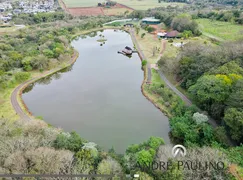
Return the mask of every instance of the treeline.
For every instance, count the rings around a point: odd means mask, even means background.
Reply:
[[[118,155],[113,148],[106,153],[96,144],[83,139],[75,132],[66,133],[59,129],[49,126],[41,120],[29,121],[28,122],[19,120],[14,122],[6,119],[0,119],[0,171],[1,174],[60,174],[64,175],[79,174],[110,174],[114,175],[114,179],[120,179],[125,178],[126,173],[132,175],[139,174],[141,179],[152,180],[173,180],[177,179],[200,180],[203,178],[214,179],[228,179],[233,177],[228,170],[234,156],[239,156],[243,149],[242,147],[226,151],[207,147],[199,148],[187,148],[187,157],[178,159],[182,162],[196,162],[194,161],[216,163],[220,161],[224,163],[224,169],[220,170],[210,168],[205,171],[200,170],[194,171],[184,165],[179,168],[177,160],[172,157],[170,145],[164,145],[163,139],[156,137],[151,137],[146,141],[139,144],[134,144],[128,147],[124,155]],[[164,162],[169,164],[169,166],[160,166],[160,162]],[[156,164],[152,168],[151,163],[157,163],[159,164],[156,169]],[[101,177],[98,177],[94,180],[101,180]]]
[[[33,70],[37,70],[42,71],[53,68],[61,64],[65,61],[69,61],[73,53],[73,50],[70,44],[71,39],[74,34],[80,31],[102,26],[102,22],[105,22],[111,18],[95,18],[88,18],[84,20],[77,19],[65,22],[61,21],[49,24],[31,27],[27,29],[20,30],[17,34],[1,36],[0,39],[0,91],[10,87],[14,87],[18,83],[24,81],[30,77],[30,72]]]
[[[201,5],[203,6],[208,4],[209,5],[215,4],[228,5],[235,6],[242,5],[243,2],[240,0],[190,0],[191,3],[195,3],[197,5]]]
[[[190,43],[185,46],[176,58],[175,63],[179,62],[176,73],[178,81],[181,81],[181,86],[191,94],[195,103],[202,109],[208,112],[222,127],[216,133],[219,135],[211,134],[210,140],[212,140],[218,137],[218,142],[223,142],[225,132],[229,132],[231,138],[239,144],[243,142],[243,136],[242,132],[243,128],[243,90],[242,92],[243,86],[243,41],[237,41],[239,42],[226,43],[220,47],[214,47],[204,44]],[[193,133],[191,132],[199,129],[189,128],[192,126],[191,119],[184,120],[179,121],[184,124],[189,122],[188,129],[182,133],[175,136],[179,138],[186,137],[188,131],[191,137]],[[165,57],[159,61],[160,65],[165,65]],[[180,128],[183,127],[181,123]],[[200,139],[198,142],[202,142]],[[187,117],[188,113],[186,113]],[[173,127],[172,132],[173,134]]]
[[[223,11],[218,11],[220,12],[214,11],[208,11],[204,10],[206,11],[198,11],[198,13],[193,15],[193,18],[209,18],[207,19],[222,21],[235,23],[239,24],[243,24],[243,10],[239,10]]]
[[[69,14],[67,14],[61,11],[57,11],[57,12],[44,13],[28,14],[21,14],[14,16],[13,15],[13,20],[15,24],[23,24],[32,25],[42,23],[52,22],[56,21],[65,20],[70,20],[74,18]]]
[[[176,2],[187,3],[189,1],[187,0],[158,0],[159,3],[164,2]]]

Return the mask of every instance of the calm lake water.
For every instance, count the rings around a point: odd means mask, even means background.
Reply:
[[[93,33],[87,36],[83,36],[72,42],[73,47],[79,52],[79,57],[73,66],[51,76],[43,79],[30,86],[23,95],[23,99],[31,112],[36,116],[42,116],[44,120],[54,126],[62,128],[66,131],[77,131],[83,138],[96,143],[106,150],[113,146],[117,152],[123,153],[129,144],[140,143],[146,140],[151,136],[158,136],[163,138],[169,144],[169,135],[168,137],[169,127],[168,118],[162,113],[150,102],[145,98],[141,92],[141,86],[143,79],[143,72],[141,69],[141,62],[137,54],[133,54],[132,59],[117,53],[118,50],[122,50],[126,46],[134,47],[129,34],[121,31],[105,30],[106,31]],[[104,35],[107,40],[102,46],[96,41],[100,38],[100,34]]]

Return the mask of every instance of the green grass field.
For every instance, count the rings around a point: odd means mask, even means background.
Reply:
[[[179,5],[180,6],[186,5],[183,3],[168,3],[164,2],[158,3],[158,0],[116,0],[116,2],[120,3],[135,9],[138,10],[146,10],[150,8],[161,7],[165,7],[170,5],[173,6]],[[100,1],[101,3],[105,1],[102,0],[63,0],[67,7],[88,7],[97,6],[97,5]]]
[[[213,38],[220,41],[229,40],[236,40],[240,38],[243,38],[243,26],[230,23],[230,22],[212,21],[208,19],[200,19],[196,20],[199,25],[200,29],[200,30],[204,33],[202,34],[210,38]]]
[[[165,7],[170,5],[173,6],[182,6],[186,5],[183,3],[168,3],[164,2],[158,3],[158,0],[116,0],[118,3],[123,4],[130,7],[135,9],[138,10],[146,10],[151,8],[160,7]]]
[[[63,1],[66,5],[68,7],[88,7],[97,6],[99,2],[104,2],[101,0],[63,0]]]

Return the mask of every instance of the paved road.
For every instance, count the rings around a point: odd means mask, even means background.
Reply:
[[[64,69],[59,67],[52,70],[46,72],[40,75],[39,76],[25,82],[21,84],[16,88],[14,90],[11,95],[11,103],[14,109],[21,119],[27,120],[31,120],[32,118],[32,117],[25,113],[25,112],[22,108],[18,101],[18,98],[21,92],[25,87],[39,79],[53,73],[62,69]],[[70,65],[74,63],[77,57],[78,54],[75,50],[75,52],[71,59],[68,63],[68,65]]]

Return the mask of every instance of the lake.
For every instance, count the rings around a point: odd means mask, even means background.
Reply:
[[[60,127],[66,131],[76,131],[83,138],[96,143],[104,149],[107,150],[114,147],[117,152],[124,153],[126,148],[131,144],[140,143],[146,140],[151,136],[158,136],[163,138],[167,144],[170,142],[168,133],[170,129],[169,126],[168,118],[149,101],[145,98],[141,92],[141,86],[144,76],[141,66],[141,61],[136,53],[130,58],[116,52],[127,46],[133,47],[133,43],[129,34],[123,31],[108,30],[104,30],[81,36],[72,42],[73,47],[79,52],[79,56],[77,60],[71,67],[38,81],[27,88],[22,97],[27,106],[34,116],[42,116],[46,122],[56,127]],[[102,35],[107,41],[104,43],[98,41]]]

